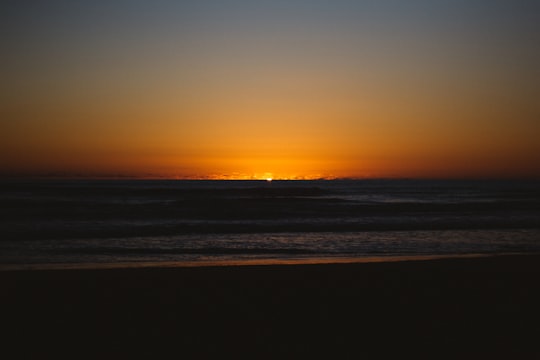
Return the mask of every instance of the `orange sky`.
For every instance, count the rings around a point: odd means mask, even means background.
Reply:
[[[540,74],[537,69],[540,58],[538,24],[529,18],[527,9],[478,0],[455,10],[415,0],[416,9],[398,9],[372,1],[367,9],[342,0],[317,6],[301,0],[248,6],[248,2],[210,2],[206,7],[187,1],[178,9],[166,1],[145,9],[129,3],[101,12],[106,3],[61,5],[56,9],[9,8],[3,16],[7,58],[2,61],[0,171],[2,175],[209,178],[460,177],[540,177]]]

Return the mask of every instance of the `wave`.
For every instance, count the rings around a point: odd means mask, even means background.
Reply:
[[[373,217],[362,219],[341,219],[337,221],[326,221],[322,219],[311,219],[307,221],[265,222],[206,222],[183,224],[166,223],[145,225],[130,223],[122,225],[113,222],[108,224],[78,223],[71,226],[67,223],[55,224],[43,224],[39,226],[35,224],[27,224],[1,229],[3,241],[53,239],[124,238],[128,238],[144,236],[173,236],[191,234],[244,234],[321,232],[341,233],[346,232],[380,232],[434,230],[477,230],[500,229],[540,229],[540,223],[536,217],[457,217],[449,218],[436,216],[432,217],[403,216],[401,217]]]
[[[122,254],[127,255],[142,254],[146,255],[169,254],[210,255],[210,254],[231,255],[261,255],[284,254],[288,255],[307,254],[312,254],[321,253],[313,250],[296,248],[242,248],[220,247],[190,248],[167,248],[151,247],[139,248],[117,247],[93,247],[91,248],[66,248],[54,250],[54,252],[61,253],[92,254],[106,255],[111,254]]]

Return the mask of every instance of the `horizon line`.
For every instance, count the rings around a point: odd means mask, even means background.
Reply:
[[[0,181],[33,180],[37,181],[42,180],[77,180],[81,181],[102,180],[119,181],[123,180],[142,181],[246,181],[269,182],[268,178],[230,178],[224,177],[220,178],[208,176],[206,177],[200,177],[188,176],[184,177],[178,176],[167,176],[151,175],[147,176],[117,175],[99,175],[95,176],[79,175],[41,175],[36,174],[28,175],[14,175],[0,174]],[[540,176],[441,176],[373,176],[345,176],[341,177],[335,176],[325,176],[321,177],[317,177],[271,178],[271,181],[358,181],[367,180],[418,180],[433,181],[437,180],[458,181],[508,181],[512,180],[533,181],[540,181]]]

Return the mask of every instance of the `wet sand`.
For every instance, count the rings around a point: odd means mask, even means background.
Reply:
[[[346,358],[415,357],[475,359],[494,358],[539,358],[538,327],[540,323],[540,255],[509,255],[495,257],[446,259],[381,263],[194,267],[166,268],[0,271],[3,342],[3,352],[17,354],[19,358],[128,358],[134,356],[188,358],[244,357],[257,358]]]

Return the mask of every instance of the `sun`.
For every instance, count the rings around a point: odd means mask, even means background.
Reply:
[[[268,182],[270,182],[272,181],[274,177],[274,173],[270,172],[264,172],[258,176],[259,179],[264,180]]]

